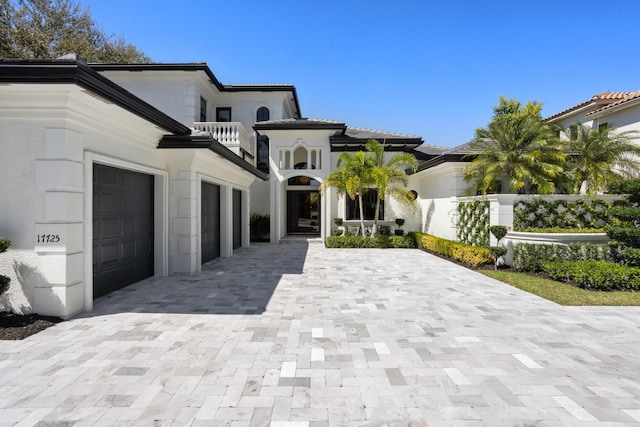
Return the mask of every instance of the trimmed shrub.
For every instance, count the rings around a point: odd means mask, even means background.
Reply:
[[[610,246],[606,244],[576,243],[572,243],[568,245],[560,244],[541,244],[519,243],[514,245],[513,254],[512,267],[520,271],[526,271],[535,272],[542,271],[542,263],[549,261],[567,261],[590,260],[599,260],[612,261],[613,257]]]
[[[11,245],[11,241],[5,238],[0,237],[0,253],[6,252],[10,246]]]
[[[262,215],[255,213],[250,216],[250,240],[253,242],[268,242],[270,239],[270,215]]]
[[[391,227],[387,225],[380,225],[378,228],[378,234],[380,235],[387,236],[391,235]]]
[[[489,249],[482,247],[468,245],[422,233],[415,233],[416,241],[418,247],[455,260],[463,263],[473,268],[486,264],[490,264],[494,262],[494,258]]]
[[[640,290],[640,269],[604,261],[583,260],[581,261],[561,261],[547,262],[543,264],[543,271],[547,272],[554,280],[563,281],[572,281],[576,283],[581,287],[587,289],[604,291],[623,290]]]
[[[10,279],[8,276],[0,275],[0,295],[1,295],[9,289],[10,283]],[[3,238],[0,237],[0,253],[3,253],[7,251],[11,244],[11,241],[7,239]]]
[[[378,235],[373,238],[367,237],[346,235],[348,236],[330,236],[325,239],[325,246],[328,248],[416,248],[416,243],[415,238],[411,235],[402,237],[396,236],[392,236]]]

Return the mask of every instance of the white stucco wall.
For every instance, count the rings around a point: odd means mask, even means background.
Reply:
[[[48,86],[16,85],[4,88],[0,102],[0,139],[4,155],[0,159],[0,180],[11,184],[0,187],[0,197],[4,205],[0,223],[0,234],[12,240],[13,244],[10,252],[3,254],[3,273],[12,277],[12,286],[4,301],[5,307],[24,312],[36,312],[66,317],[83,310],[88,283],[85,267],[92,260],[87,255],[85,227],[91,222],[86,220],[88,196],[84,190],[87,183],[84,159],[85,153],[94,152],[154,168],[163,164],[164,160],[153,152],[162,133],[159,129],[111,104],[107,104],[70,85]],[[56,241],[38,243],[38,236],[57,235]]]
[[[0,274],[11,276],[12,284],[8,293],[0,299],[0,309],[68,317],[83,310],[90,310],[93,302],[92,271],[92,172],[94,163],[142,172],[154,176],[154,275],[164,275],[176,272],[194,272],[200,269],[199,185],[202,180],[218,183],[222,190],[222,256],[232,255],[232,189],[242,190],[244,203],[248,202],[250,185],[258,178],[205,149],[158,150],[158,142],[167,132],[111,103],[106,103],[73,85],[13,85],[2,87],[0,99],[0,181],[0,235],[14,242],[8,253],[0,254]],[[248,208],[243,208],[243,246],[249,243]],[[57,235],[60,240],[38,243],[38,235]]]
[[[251,199],[250,208],[251,214],[255,213],[261,215],[265,215],[270,213],[270,187],[268,181],[255,181],[251,186]]]
[[[418,199],[420,207],[419,216],[419,224],[413,219],[409,225],[413,229],[436,236],[452,240],[457,240],[455,222],[456,206],[455,201],[456,197],[464,196],[467,185],[463,180],[462,169],[467,163],[450,163],[442,164],[415,174],[411,177],[412,185],[419,187],[418,193]]]
[[[633,131],[640,132],[640,103],[622,104],[618,107],[607,110],[591,115],[588,114],[595,111],[596,107],[590,107],[581,109],[567,114],[551,121],[552,124],[557,125],[564,129],[568,129],[573,125],[580,123],[590,127],[596,127],[605,123],[621,132],[626,131]],[[636,140],[640,145],[640,135],[636,135]]]

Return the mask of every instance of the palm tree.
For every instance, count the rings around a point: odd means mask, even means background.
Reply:
[[[373,164],[371,158],[361,151],[352,154],[347,152],[342,152],[337,161],[336,169],[330,173],[321,185],[321,189],[328,187],[335,187],[339,194],[347,194],[353,200],[358,197],[359,216],[363,238],[367,236],[364,223],[362,194],[369,189],[373,182],[372,174]]]
[[[554,180],[563,170],[562,165],[566,156],[566,150],[557,135],[547,123],[542,120],[540,113],[542,105],[535,102],[528,102],[523,108],[517,100],[500,97],[500,104],[494,108],[494,117],[486,128],[476,129],[474,139],[470,144],[472,161],[463,171],[465,181],[472,183],[469,193],[511,193],[515,192],[549,194],[555,190]]]
[[[382,200],[384,200],[387,194],[391,195],[404,204],[415,208],[415,199],[407,187],[408,179],[405,169],[408,168],[415,172],[417,165],[417,160],[412,154],[404,152],[396,154],[385,163],[384,152],[385,145],[379,143],[376,139],[371,139],[366,144],[366,148],[373,163],[373,167],[371,173],[377,192],[373,226],[371,236],[373,237],[377,234],[380,205]]]
[[[638,156],[640,156],[640,146],[633,142],[633,138],[637,137],[637,133],[632,131],[616,132],[615,128],[604,126],[595,128],[582,124],[577,124],[571,127],[570,138],[568,145],[572,154],[569,158],[568,172],[572,180],[572,189],[574,193],[591,194],[604,191],[608,183],[623,178],[637,177],[640,167]]]

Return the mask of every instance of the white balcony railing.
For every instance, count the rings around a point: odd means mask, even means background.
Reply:
[[[253,148],[253,134],[240,122],[194,122],[194,129],[208,132],[218,141],[237,154],[242,157],[241,150],[247,153],[251,156],[255,156]]]

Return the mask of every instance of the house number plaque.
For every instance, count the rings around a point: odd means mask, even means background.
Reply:
[[[36,242],[39,243],[59,243],[61,239],[59,234],[38,234],[36,237]]]

